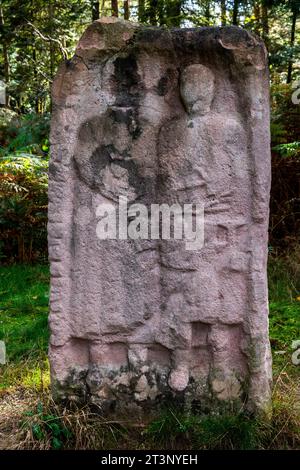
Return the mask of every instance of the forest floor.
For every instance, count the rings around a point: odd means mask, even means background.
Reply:
[[[0,340],[4,340],[7,348],[7,364],[0,366],[0,449],[186,449],[300,449],[300,366],[292,363],[292,342],[300,339],[300,249],[282,257],[269,256],[270,335],[273,357],[274,386],[273,391],[273,415],[268,421],[251,418],[242,413],[235,415],[202,416],[192,415],[169,409],[147,423],[138,421],[122,422],[104,418],[87,407],[66,408],[52,401],[49,388],[49,368],[47,358],[48,331],[47,322],[49,291],[49,276],[48,267],[44,265],[0,267]]]

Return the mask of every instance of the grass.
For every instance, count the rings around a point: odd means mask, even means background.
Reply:
[[[44,372],[48,367],[47,363],[48,327],[47,322],[49,295],[49,270],[47,266],[17,266],[0,268],[0,340],[5,341],[8,361],[8,366],[1,369],[0,390],[11,386],[22,385],[26,386],[37,385],[41,380],[40,368]]]
[[[170,409],[163,411],[158,418],[149,422],[123,422],[105,419],[87,407],[68,409],[53,402],[49,392],[49,371],[47,359],[48,330],[47,324],[49,272],[47,266],[17,266],[0,268],[0,338],[6,342],[9,364],[0,367],[0,448],[41,449],[73,448],[78,449],[155,449],[300,449],[300,366],[293,365],[291,359],[292,351],[291,347],[292,341],[300,339],[300,253],[299,249],[279,259],[270,254],[269,267],[270,320],[270,336],[273,354],[274,381],[273,400],[273,415],[270,421],[254,419],[241,413],[237,415],[215,415],[205,416],[184,414]]]
[[[287,368],[290,374],[299,376],[299,367],[294,366],[291,361],[292,349],[292,342],[300,339],[300,248],[294,250],[282,257],[277,258],[271,256],[269,260],[269,288],[270,330],[270,339],[273,352],[273,364],[275,376],[277,375],[283,367]]]

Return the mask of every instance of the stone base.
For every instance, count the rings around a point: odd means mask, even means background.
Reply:
[[[98,412],[105,415],[113,413],[118,416],[131,415],[133,412],[136,417],[149,417],[157,415],[162,409],[176,408],[188,412],[195,412],[206,414],[212,412],[231,412],[268,413],[270,403],[268,399],[270,391],[270,383],[260,384],[264,389],[260,397],[254,396],[249,397],[247,391],[251,390],[248,377],[233,368],[214,368],[208,363],[205,368],[189,368],[182,366],[174,369],[170,363],[157,365],[158,360],[168,362],[168,358],[163,356],[161,348],[157,348],[157,353],[156,363],[141,360],[137,355],[137,350],[127,351],[127,358],[123,357],[124,361],[123,365],[112,364],[105,366],[98,364],[83,364],[85,356],[83,345],[87,342],[77,339],[70,349],[70,344],[64,347],[51,347],[50,354],[51,363],[56,365],[52,373],[52,387],[54,399],[61,402],[95,405]],[[114,352],[116,362],[121,360],[120,348]],[[76,348],[77,362],[71,351],[72,347]],[[80,342],[82,347],[77,347]],[[256,383],[255,389],[259,387]]]

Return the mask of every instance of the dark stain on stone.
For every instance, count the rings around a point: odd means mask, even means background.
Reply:
[[[142,130],[138,123],[138,115],[136,109],[131,109],[133,108],[128,109],[120,107],[114,107],[110,109],[108,117],[112,120],[112,122],[118,123],[122,123],[126,124],[129,133],[133,139],[137,139],[141,134]]]
[[[114,63],[115,69],[115,79],[119,82],[121,86],[131,87],[138,84],[139,78],[137,71],[137,63],[135,57],[131,54],[125,57],[117,57]]]
[[[157,92],[159,96],[165,96],[170,88],[172,87],[172,81],[174,78],[174,70],[170,68],[169,67],[166,71],[166,72],[159,80],[157,86]]]
[[[162,96],[166,95],[168,89],[168,85],[169,79],[167,75],[163,75],[165,76],[161,77],[158,83],[157,87],[157,91],[159,96]]]
[[[66,59],[64,63],[67,69],[74,70],[76,67],[77,63],[78,63],[82,60],[76,55],[72,58],[74,59]]]
[[[133,139],[137,139],[142,134],[142,129],[139,123],[138,112],[141,95],[143,91],[143,85],[138,72],[137,60],[132,51],[130,54],[125,57],[117,57],[114,63],[114,76],[116,91],[115,106],[111,112],[114,122],[125,122],[127,126],[129,133]]]
[[[137,106],[139,102],[139,98],[140,92],[139,93],[140,78],[137,71],[137,62],[135,57],[132,53],[125,57],[117,57],[114,63],[114,76],[117,94],[115,104],[118,106]]]
[[[150,192],[154,185],[151,178],[142,177],[139,173],[138,165],[132,160],[117,160],[111,157],[117,154],[121,156],[119,157],[130,158],[125,152],[121,153],[111,144],[109,145],[101,145],[95,150],[90,158],[90,162],[93,170],[94,176],[93,187],[96,189],[102,186],[102,179],[101,170],[112,164],[117,165],[127,170],[128,174],[128,181],[131,187],[134,187],[138,197],[139,197]]]
[[[173,89],[175,87],[176,89],[177,80],[178,82],[178,70],[176,69],[168,68],[165,73],[159,80],[156,88],[158,96],[165,96],[168,92],[168,91]]]

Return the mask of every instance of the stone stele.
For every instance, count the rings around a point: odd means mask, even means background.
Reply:
[[[221,407],[243,407],[250,412],[265,412],[270,404],[271,360],[268,332],[267,280],[266,273],[268,216],[270,181],[269,87],[265,46],[258,38],[237,27],[174,29],[148,27],[114,18],[102,18],[89,26],[80,40],[73,59],[62,64],[53,84],[53,106],[49,192],[49,253],[51,264],[50,330],[50,357],[53,393],[57,399],[82,401],[97,404],[103,412],[150,411],[170,402],[204,412]],[[118,204],[119,196],[127,197],[129,206],[137,202],[149,207],[153,203],[204,204],[204,245],[201,250],[187,250],[182,240],[100,239],[96,235],[98,205],[103,203]]]

